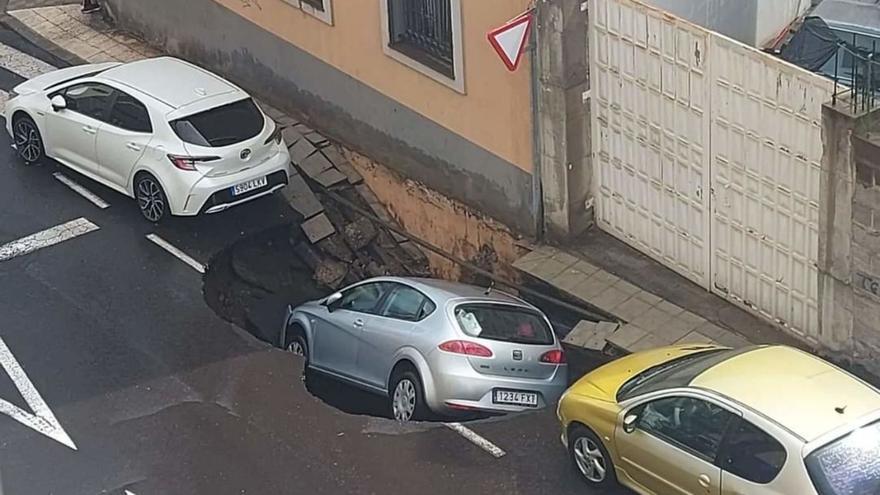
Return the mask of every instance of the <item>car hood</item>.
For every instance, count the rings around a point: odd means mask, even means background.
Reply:
[[[24,95],[45,90],[53,85],[72,80],[85,75],[102,71],[118,66],[120,62],[108,62],[106,63],[81,65],[61,69],[37,76],[17,86],[13,89],[17,94]]]
[[[632,377],[650,368],[668,361],[691,354],[721,347],[712,345],[692,345],[685,345],[665,347],[634,353],[606,364],[585,375],[569,388],[569,394],[579,395],[609,402],[616,402],[616,395],[621,386]]]

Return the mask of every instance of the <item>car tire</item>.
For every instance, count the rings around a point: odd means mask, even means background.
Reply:
[[[167,197],[158,180],[150,174],[146,173],[141,173],[136,177],[134,187],[135,198],[142,216],[148,221],[155,224],[161,222],[168,214],[169,207]]]
[[[293,325],[288,328],[287,342],[285,345],[285,350],[295,355],[302,356],[305,362],[306,366],[308,365],[309,353],[308,343],[307,342],[302,328],[297,325]]]
[[[13,138],[18,156],[26,164],[33,164],[40,163],[45,156],[45,150],[41,134],[35,122],[28,116],[21,116],[16,118],[13,124]]]
[[[596,434],[584,426],[576,425],[570,431],[568,441],[569,456],[575,469],[585,483],[594,488],[609,488],[617,485],[616,473],[610,456],[603,444]]]
[[[389,402],[391,417],[399,422],[406,422],[426,419],[428,411],[424,401],[424,394],[420,378],[417,372],[409,368],[404,368],[396,372],[391,382],[389,397]]]

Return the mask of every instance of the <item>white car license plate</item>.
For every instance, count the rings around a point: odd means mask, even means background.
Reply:
[[[493,390],[493,402],[497,404],[503,404],[533,407],[538,407],[538,393],[502,390]]]
[[[255,179],[236,185],[232,187],[232,192],[233,196],[240,195],[258,188],[263,187],[267,185],[267,177],[261,177],[256,179]]]

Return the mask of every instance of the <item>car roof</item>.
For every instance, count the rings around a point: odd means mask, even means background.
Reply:
[[[177,109],[208,98],[227,100],[231,102],[249,96],[239,88],[218,76],[185,61],[171,57],[157,57],[123,64],[109,69],[100,74],[98,78],[132,88],[159,101],[173,109]]]
[[[809,353],[785,346],[764,346],[738,354],[707,369],[693,379],[689,385],[713,391],[742,404],[782,426],[808,442],[814,440],[824,434],[855,422],[869,414],[880,411],[880,392],[854,376]]]
[[[487,302],[497,302],[517,305],[536,309],[530,304],[516,297],[493,288],[487,295],[487,287],[479,287],[462,283],[430,278],[400,277],[380,277],[372,280],[383,280],[404,283],[428,295],[436,304],[441,305],[451,300],[460,299]]]

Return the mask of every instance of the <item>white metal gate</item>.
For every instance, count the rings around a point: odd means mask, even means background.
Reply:
[[[811,340],[818,335],[817,279],[819,176],[822,151],[821,132],[821,105],[831,97],[831,82],[758,51],[633,0],[592,0],[590,13],[593,151],[597,224],[695,282]]]

